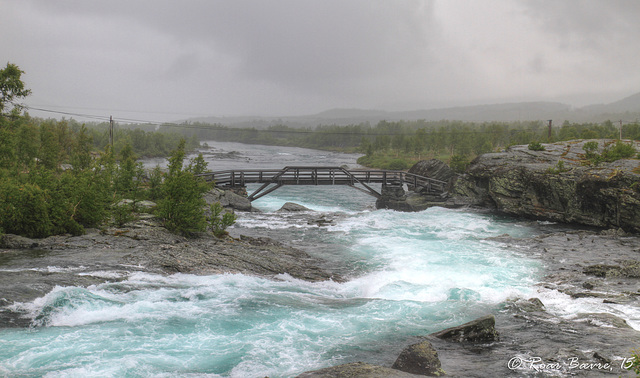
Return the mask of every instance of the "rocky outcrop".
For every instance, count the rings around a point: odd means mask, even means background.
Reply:
[[[407,172],[410,173],[443,181],[448,183],[449,188],[458,175],[445,163],[436,159],[429,160],[420,161],[413,165]]]
[[[217,188],[213,188],[203,196],[208,206],[218,201],[223,207],[230,209],[242,211],[252,211],[251,201],[247,198],[243,196],[237,194],[230,190],[222,190]]]
[[[446,374],[441,368],[441,363],[438,357],[438,353],[428,341],[423,341],[423,342],[411,345],[403,350],[391,368],[414,374],[428,376],[442,376]]]
[[[459,326],[446,329],[432,334],[431,336],[446,340],[458,342],[488,342],[495,341],[498,337],[498,333],[495,328],[495,317],[492,315],[488,315]]]
[[[458,197],[460,202],[466,202],[472,205],[493,208],[508,214],[539,219],[607,228],[621,228],[627,231],[640,232],[640,161],[633,159],[625,159],[593,165],[586,157],[583,147],[587,141],[576,140],[551,144],[543,144],[545,151],[532,151],[526,146],[515,146],[508,148],[505,152],[484,154],[476,158],[470,165],[466,173],[455,182],[451,194]],[[614,141],[599,140],[599,147],[601,151]]]

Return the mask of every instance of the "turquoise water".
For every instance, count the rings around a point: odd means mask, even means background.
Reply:
[[[530,297],[542,273],[539,261],[520,254],[502,244],[485,239],[497,235],[528,236],[539,232],[529,223],[520,223],[489,215],[436,208],[413,214],[374,209],[375,199],[349,187],[284,187],[253,203],[265,213],[242,214],[231,234],[251,233],[288,241],[327,261],[327,266],[346,277],[345,282],[309,283],[283,275],[273,280],[238,274],[200,276],[181,274],[166,276],[141,273],[93,272],[100,277],[119,277],[124,280],[84,287],[59,287],[33,302],[14,304],[13,308],[25,311],[34,325],[27,329],[0,329],[0,376],[100,377],[291,377],[308,370],[357,361],[390,365],[411,336],[427,334],[496,311],[507,298]],[[276,166],[318,162],[336,166],[355,163],[355,156],[306,150],[210,142],[217,152],[240,151],[240,160],[210,160],[214,168],[240,167],[252,162]],[[274,214],[288,200],[316,210],[307,214]],[[309,220],[324,216],[332,222],[321,228]],[[54,271],[65,267],[48,267]]]
[[[316,194],[287,188],[254,204],[268,213],[245,215],[239,222],[234,233],[248,228],[283,235],[318,246],[314,253],[332,260],[351,274],[346,282],[309,283],[284,276],[271,280],[238,274],[202,276],[180,274],[167,276],[131,272],[124,281],[86,287],[59,287],[36,301],[14,306],[29,312],[35,326],[28,329],[7,329],[0,331],[0,375],[57,376],[159,376],[290,377],[305,371],[358,360],[387,363],[407,337],[426,334],[467,321],[496,309],[507,297],[527,297],[540,273],[538,263],[483,238],[505,234],[526,236],[535,230],[487,215],[435,208],[418,213],[371,210],[371,198],[347,188],[336,189],[330,201],[319,201]],[[294,201],[336,217],[329,227],[320,227],[300,222],[305,215],[280,216],[271,212],[287,201]]]

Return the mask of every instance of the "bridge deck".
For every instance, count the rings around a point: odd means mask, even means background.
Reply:
[[[214,181],[216,186],[222,188],[229,188],[241,186],[252,183],[262,183],[263,185],[247,197],[252,201],[269,193],[284,185],[347,185],[364,191],[369,194],[379,198],[381,194],[366,184],[379,183],[384,186],[394,183],[406,184],[433,193],[441,193],[445,191],[446,182],[401,171],[360,169],[350,170],[341,167],[305,166],[289,166],[282,169],[262,169],[228,170],[211,172],[200,175],[208,181]]]

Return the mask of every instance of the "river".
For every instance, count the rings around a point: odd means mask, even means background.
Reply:
[[[516,298],[540,297],[551,314],[568,317],[567,306],[578,306],[582,312],[602,312],[602,303],[578,301],[539,285],[546,268],[543,260],[516,246],[491,238],[507,234],[513,237],[531,237],[564,229],[554,224],[520,220],[479,212],[433,208],[415,214],[375,209],[373,197],[348,187],[284,187],[252,203],[261,213],[240,213],[237,223],[230,230],[232,235],[245,234],[267,236],[299,247],[326,261],[327,267],[347,278],[346,282],[305,282],[282,274],[277,281],[238,274],[199,276],[183,274],[164,276],[138,272],[126,274],[104,271],[94,274],[118,276],[119,280],[85,287],[56,287],[51,293],[32,302],[13,305],[33,315],[33,326],[27,329],[0,329],[0,375],[63,377],[111,376],[172,377],[291,377],[306,371],[359,360],[389,366],[409,340],[492,313],[505,313],[505,303]],[[251,168],[279,168],[289,165],[321,165],[357,167],[356,155],[292,148],[210,142],[204,154],[210,169]],[[314,213],[286,214],[274,212],[289,201],[309,207]],[[633,327],[640,329],[635,306],[623,314]],[[319,226],[310,220],[323,216],[330,222]],[[162,160],[148,160],[146,166],[161,164]],[[506,367],[509,355],[500,363]]]

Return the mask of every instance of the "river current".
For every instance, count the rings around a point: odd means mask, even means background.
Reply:
[[[92,274],[120,279],[87,287],[59,287],[33,302],[13,305],[32,314],[33,326],[27,329],[0,328],[0,375],[63,377],[108,376],[177,377],[291,377],[309,370],[358,361],[389,366],[410,338],[424,335],[502,310],[506,301],[517,298],[543,297],[548,311],[562,315],[570,301],[552,290],[541,291],[538,285],[545,269],[540,259],[490,238],[506,234],[516,237],[528,237],[556,230],[556,225],[500,217],[485,213],[435,208],[415,213],[375,210],[373,197],[348,187],[291,187],[279,189],[253,203],[262,213],[240,213],[237,224],[230,229],[232,235],[267,236],[298,247],[328,262],[326,267],[346,278],[346,282],[306,282],[283,275],[273,280],[238,274],[202,276],[179,274],[164,276],[138,272],[126,274],[100,270]],[[289,165],[356,166],[356,155],[290,148],[209,142],[205,154],[210,169],[251,168],[279,168]],[[275,213],[286,202],[295,202],[314,210],[303,214]],[[312,221],[320,216],[329,222],[320,225]],[[163,161],[145,161],[147,167]]]

